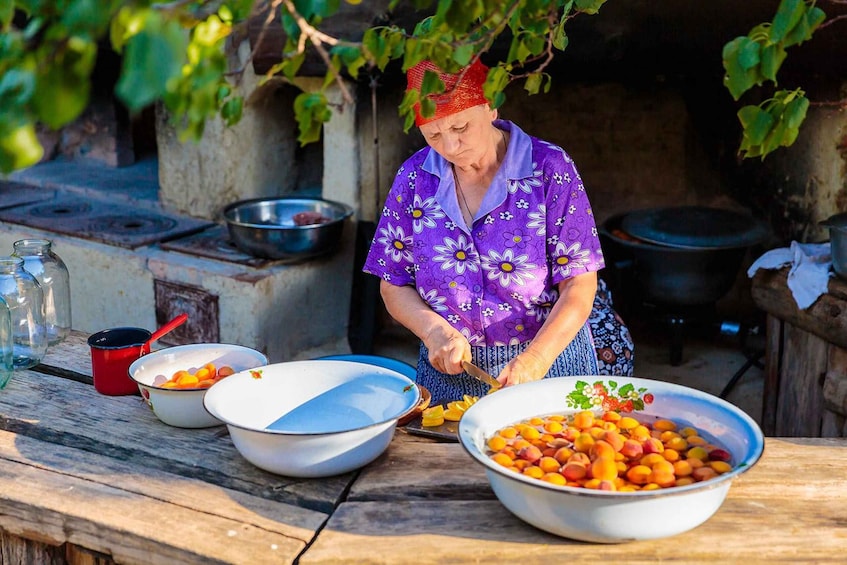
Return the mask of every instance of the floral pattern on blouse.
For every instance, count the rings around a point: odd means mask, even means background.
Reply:
[[[460,211],[450,164],[428,146],[418,151],[399,168],[386,201],[363,270],[397,286],[413,285],[423,300],[469,340],[473,346],[512,345],[530,341],[545,321],[558,297],[557,283],[580,274],[601,270],[605,265],[593,214],[581,177],[572,160],[561,147],[530,136],[510,121],[497,120],[494,125],[511,133],[506,155],[470,227],[466,225]]]

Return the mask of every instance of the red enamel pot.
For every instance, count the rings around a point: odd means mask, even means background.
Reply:
[[[143,355],[149,353],[151,344],[186,321],[187,315],[181,314],[153,333],[143,328],[131,327],[122,327],[106,329],[93,334],[88,338],[91,354],[94,387],[101,394],[113,396],[139,394],[138,386],[129,376],[129,366]]]

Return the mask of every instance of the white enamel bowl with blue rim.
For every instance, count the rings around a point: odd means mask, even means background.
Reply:
[[[178,370],[186,370],[193,373],[210,362],[218,368],[229,365],[235,372],[268,364],[268,358],[259,351],[241,345],[220,343],[203,343],[169,347],[144,355],[130,365],[128,370],[130,378],[137,383],[142,396],[157,417],[164,423],[172,426],[186,428],[202,428],[222,425],[221,421],[217,420],[206,411],[203,405],[203,398],[209,388],[188,388],[184,389],[162,388],[156,385],[169,380]]]
[[[412,380],[396,371],[384,367],[342,360],[308,360],[273,364],[233,375],[212,386],[204,398],[205,409],[213,416],[226,423],[234,445],[242,456],[256,466],[272,473],[293,477],[310,478],[336,475],[360,468],[380,456],[392,440],[398,419],[414,409],[420,400],[420,391]]]
[[[753,467],[763,453],[764,437],[757,423],[737,407],[715,396],[691,388],[664,382],[637,378],[584,376],[552,378],[503,389],[482,398],[465,412],[459,424],[459,440],[470,456],[484,467],[492,489],[502,504],[519,518],[540,529],[563,537],[590,542],[612,543],[668,537],[693,529],[707,520],[718,510],[728,493],[732,480]],[[612,380],[619,389],[628,384],[653,395],[653,402],[631,415],[643,421],[668,418],[682,425],[696,427],[708,441],[717,443],[732,454],[733,470],[710,480],[689,485],[650,491],[614,492],[555,485],[508,470],[490,459],[486,447],[486,440],[500,429],[536,416],[575,413],[583,408],[568,406],[567,397],[577,389],[577,382],[592,384],[600,380],[608,386]]]

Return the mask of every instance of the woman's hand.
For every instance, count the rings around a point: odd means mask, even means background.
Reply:
[[[463,359],[471,360],[470,345],[465,337],[448,323],[446,319],[435,313],[412,286],[395,286],[381,280],[380,291],[387,309],[393,318],[420,338],[429,351],[429,361],[436,370],[449,374],[457,374],[463,371],[461,364]]]
[[[457,374],[463,372],[462,361],[471,359],[470,344],[464,336],[448,324],[438,324],[422,339],[428,351],[430,364],[438,371],[448,374]]]
[[[546,360],[531,350],[528,349],[511,360],[498,375],[497,380],[505,387],[542,379],[550,369],[551,363]]]

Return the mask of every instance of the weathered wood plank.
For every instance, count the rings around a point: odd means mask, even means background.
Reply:
[[[0,431],[0,527],[15,535],[52,545],[71,543],[112,557],[120,563],[249,563],[294,561],[324,522],[328,515],[225,489],[199,481],[151,469],[139,474],[137,465]]]
[[[830,278],[828,293],[821,296],[815,303],[805,310],[800,310],[787,286],[787,269],[776,271],[760,269],[752,280],[751,295],[756,305],[764,311],[837,345],[847,348],[847,287],[847,283],[836,277]]]
[[[60,343],[49,347],[45,356],[35,370],[48,374],[60,376],[93,385],[90,349],[87,343],[88,334],[73,330],[66,339]]]
[[[457,452],[455,443],[436,442],[411,435],[399,429],[387,451],[378,459],[363,469],[350,491],[347,501],[366,500],[429,499],[445,498],[454,500],[458,498],[470,500],[493,499],[494,494],[490,487],[482,467],[471,460],[461,449]]]
[[[780,366],[782,351],[782,335],[784,323],[773,315],[766,315],[766,338],[767,342],[764,369],[763,405],[761,426],[764,434],[770,436],[775,434],[780,378]]]
[[[666,539],[610,545],[580,543],[554,536],[528,526],[495,501],[445,500],[408,500],[344,502],[299,562],[304,565],[324,563],[434,563],[540,562],[550,563],[589,559],[594,562],[653,563],[657,561],[698,562],[773,562],[783,558],[794,562],[839,562],[847,545],[847,493],[843,469],[847,467],[847,439],[809,440],[768,439],[762,462],[735,481],[724,504],[712,518],[694,530]],[[797,472],[797,459],[822,463]],[[455,462],[463,466],[461,447],[457,447]],[[455,466],[441,470],[448,476]]]
[[[201,480],[243,492],[328,513],[335,507],[354,478],[354,473],[318,480],[286,478],[266,472],[248,463],[235,449],[224,426],[201,429],[182,429],[169,426],[159,421],[142,399],[135,396],[102,396],[90,385],[31,371],[16,371],[9,384],[0,396],[0,429],[134,463],[153,470],[161,470]]]
[[[822,386],[828,360],[828,344],[817,336],[786,323],[783,328],[783,340],[778,403],[775,432],[776,436],[799,437],[817,437],[821,435],[821,420],[824,409]]]

